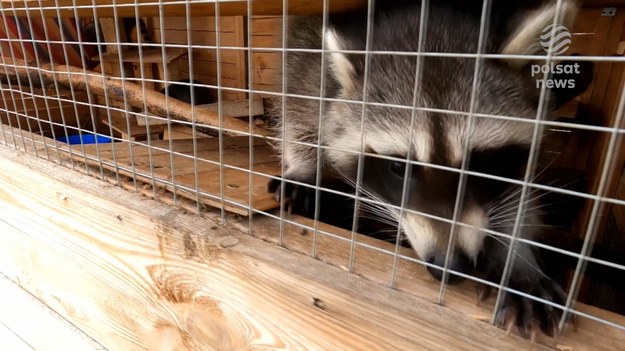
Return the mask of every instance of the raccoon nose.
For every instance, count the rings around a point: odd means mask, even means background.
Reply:
[[[471,259],[460,250],[455,250],[454,255],[450,263],[449,268],[451,270],[465,274],[471,273],[475,267]],[[431,275],[438,280],[442,280],[443,274],[443,269],[445,262],[446,252],[441,252],[430,257],[427,262],[438,267],[426,266]],[[462,281],[464,278],[450,272],[448,276],[448,283],[453,284]]]

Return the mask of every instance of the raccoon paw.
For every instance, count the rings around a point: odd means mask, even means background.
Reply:
[[[314,189],[278,179],[271,179],[267,185],[267,191],[274,194],[274,197],[277,202],[284,204],[290,215],[295,207],[302,210],[305,214],[311,211],[311,203],[314,208]],[[282,187],[284,187],[284,198],[282,198]]]
[[[504,327],[510,332],[515,325],[522,337],[529,338],[534,341],[538,332],[541,331],[548,336],[555,337],[558,335],[558,326],[562,311],[558,308],[552,306],[511,292],[505,292],[503,298],[501,305],[495,316],[495,324],[500,327]],[[567,298],[561,286],[547,277],[542,277],[531,289],[519,289],[512,284],[511,288],[516,290],[523,291],[531,295],[562,306]]]

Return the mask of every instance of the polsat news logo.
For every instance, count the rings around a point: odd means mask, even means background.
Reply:
[[[574,75],[580,75],[579,63],[563,63],[557,64],[553,62],[549,65],[531,64],[531,76],[536,78],[536,88],[541,89],[543,86],[550,89],[557,88],[567,88],[571,89],[575,88],[575,79],[571,78],[562,77],[561,74]],[[559,55],[564,53],[571,47],[571,35],[569,31],[565,26],[552,24],[544,28],[540,37],[540,43],[545,52],[552,55]]]
[[[551,49],[551,55],[559,55],[567,51],[571,44],[571,35],[568,29],[564,26],[557,24],[556,25],[552,24],[544,28],[541,34],[540,39],[540,43],[544,50],[549,53]]]

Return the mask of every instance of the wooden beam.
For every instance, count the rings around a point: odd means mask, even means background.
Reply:
[[[3,327],[8,330],[26,346],[23,350],[50,351],[59,350],[59,340],[62,340],[64,350],[104,351],[103,347],[81,332],[77,328],[50,309],[40,301],[3,275],[0,274],[0,293],[3,297],[0,301],[0,339],[4,350],[22,350],[15,345],[11,345],[10,336],[2,332]]]
[[[118,17],[135,17],[138,13],[139,17],[157,17],[161,15],[158,7],[162,5],[162,14],[170,17],[182,17],[187,16],[187,4],[176,0],[164,0],[160,1],[150,0],[0,0],[1,8],[17,16],[25,16],[29,12],[39,16],[42,14],[49,17],[68,17],[83,16],[92,17],[95,3],[97,16],[101,18],[114,17],[114,8],[116,8]],[[289,0],[287,13],[297,15],[313,15],[323,13],[323,1]],[[282,0],[253,0],[253,15],[279,16],[283,14]],[[219,15],[224,16],[247,16],[248,1],[220,1],[219,6]],[[368,0],[331,0],[328,5],[330,12],[340,12],[366,8]],[[214,16],[216,12],[215,7],[215,1],[209,1],[195,2],[190,0],[188,16]],[[581,5],[591,7],[614,6],[625,6],[625,0],[584,0]]]
[[[172,119],[206,124],[210,126],[222,128],[229,132],[235,132],[250,133],[249,124],[239,119],[222,116],[221,121],[219,115],[209,110],[198,110],[193,114],[193,106],[185,102],[175,99],[166,99],[165,95],[155,91],[145,90],[138,84],[119,80],[74,66],[60,65],[45,63],[39,63],[35,66],[19,59],[11,60],[6,57],[0,66],[5,73],[0,75],[1,81],[22,82],[40,87],[56,83],[67,88],[72,87],[77,90],[86,91],[88,87],[93,94],[103,94],[106,90],[109,98],[118,101],[126,99],[127,104],[141,109],[145,106],[148,112],[163,117],[168,116]],[[270,132],[252,125],[253,133],[263,136],[269,136]]]
[[[187,16],[186,3],[175,0],[165,0],[161,1],[149,0],[14,0],[1,0],[2,9],[9,10],[17,16],[25,16],[27,12],[53,17],[63,16],[72,17],[76,15],[92,17],[95,3],[98,17],[113,17],[115,6],[120,17],[129,16],[134,17],[137,13],[142,17],[159,17],[159,7],[162,3],[163,14],[172,17]],[[323,10],[323,1],[291,0],[288,3],[288,13],[303,15],[320,14]],[[252,0],[254,15],[283,15],[282,0]],[[248,1],[219,1],[219,15],[224,16],[247,16]],[[189,1],[189,16],[214,16],[216,12],[215,7],[215,1],[205,1],[199,2]],[[367,0],[331,0],[329,4],[329,11],[336,12],[351,10],[366,7]]]
[[[285,226],[284,239],[288,251],[273,244],[279,237],[279,221],[266,217],[254,218],[253,237],[248,236],[248,221],[229,217],[225,225],[218,225],[219,215],[212,212],[202,212],[202,216],[191,215],[73,171],[0,146],[0,270],[110,350],[144,349],[181,350],[253,348],[262,344],[264,348],[351,349],[529,349],[619,350],[625,341],[623,333],[597,322],[581,318],[577,333],[567,330],[560,339],[539,338],[539,344],[532,345],[486,323],[492,305],[475,305],[475,291],[462,285],[449,287],[445,308],[435,304],[439,286],[421,266],[400,260],[398,290],[387,289],[393,257],[380,251],[357,246],[355,275],[338,268],[347,262],[350,233],[323,225],[319,228],[337,233],[335,237],[317,235],[318,260],[310,259],[312,233],[292,225]],[[39,136],[14,144],[10,135],[18,133],[5,125],[0,140],[32,153],[37,144],[49,141]],[[625,326],[625,318],[577,303],[575,309]],[[356,242],[393,251],[393,245],[356,234]],[[295,215],[291,220],[311,225]]]
[[[484,323],[464,318],[457,312],[372,283],[342,270],[248,236],[228,225],[222,226],[210,220],[186,214],[86,176],[3,147],[0,155],[0,270],[96,340],[109,350],[147,349],[154,350],[207,350],[268,348],[345,350],[484,349],[517,349],[529,347],[528,343]],[[536,344],[538,350],[546,348]]]
[[[196,110],[206,110],[218,114],[220,105],[222,114],[233,117],[248,117],[251,108],[252,116],[256,116],[263,115],[265,112],[262,99],[258,98],[250,100],[248,99],[233,101],[223,101],[220,103],[216,103],[196,106]]]

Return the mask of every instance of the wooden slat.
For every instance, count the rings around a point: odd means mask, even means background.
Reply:
[[[281,16],[271,17],[267,17],[255,16],[252,20],[252,35],[274,35],[277,33],[281,33],[282,24],[283,20]]]
[[[143,48],[141,53],[142,61],[138,50],[126,51],[122,53],[122,62],[135,63],[150,63],[163,64],[163,57],[161,48]],[[180,58],[181,56],[186,55],[188,50],[184,48],[167,47],[165,50],[165,63],[169,63],[176,59]],[[115,52],[113,53],[106,53],[102,55],[102,61],[107,62],[119,62],[119,54]],[[100,62],[100,56],[98,54],[91,59]]]
[[[240,81],[241,69],[246,69],[238,63],[221,62],[221,69],[220,73],[222,78],[232,79],[234,81],[239,82],[233,87],[243,87]],[[217,66],[216,62],[206,62],[195,59],[195,55],[193,55],[194,61],[194,74],[203,75],[217,76]],[[189,74],[189,64],[188,58],[180,60],[180,72]]]
[[[191,17],[191,28],[187,26],[187,17],[174,17],[168,16],[164,23],[164,30],[186,30],[190,29],[194,32],[215,32],[216,26],[215,17]],[[234,32],[236,27],[235,18],[234,16],[221,16],[219,26],[220,32]],[[160,31],[160,22],[159,18],[155,18],[154,23],[154,29]]]
[[[207,205],[222,208],[220,187],[219,146],[218,139],[197,139],[197,162],[193,161],[194,151],[194,142],[190,139],[174,140],[172,150],[175,154],[165,150],[170,150],[169,140],[151,141],[151,149],[144,143],[122,143],[76,146],[72,146],[73,158],[77,161],[83,161],[85,157],[82,152],[85,152],[89,163],[99,166],[102,159],[104,168],[132,177],[136,175],[137,179],[149,183],[153,183],[149,176],[154,172],[155,184],[195,201],[197,197],[194,191],[176,188],[170,183],[207,193],[212,196],[200,195],[200,201]],[[224,194],[226,210],[245,216],[249,215],[249,171],[224,168]],[[249,170],[249,139],[245,137],[225,138],[224,145],[224,164]],[[254,171],[270,175],[279,175],[281,171],[278,159],[271,148],[265,141],[257,140],[254,149]],[[278,205],[272,195],[265,191],[269,177],[253,174],[253,209],[264,211],[275,209]],[[199,184],[195,183],[195,170],[197,166]],[[174,163],[172,176],[172,162]]]
[[[277,69],[281,68],[281,53],[277,52],[254,52],[252,56],[253,56],[253,63],[255,69]]]
[[[148,128],[144,125],[139,125],[136,118],[131,118],[127,121],[125,117],[118,117],[112,116],[109,124],[108,116],[101,119],[101,122],[106,125],[111,127],[115,131],[121,134],[123,138],[138,138],[145,137],[149,134],[160,133],[164,131],[167,127],[166,125],[162,124],[151,124],[149,128],[149,133],[148,132]]]
[[[592,92],[591,105],[601,112],[597,114],[595,123],[599,125],[613,127],[617,116],[616,111],[625,77],[625,63],[600,63],[598,73],[595,82],[595,88]],[[598,188],[610,138],[610,133],[594,133],[593,148],[586,148],[588,153],[587,161],[590,184],[590,194],[598,193]],[[609,34],[606,39],[605,45],[602,51],[603,55],[614,55],[619,42],[625,38],[625,11],[618,11],[611,23]],[[593,201],[587,201],[582,222],[584,230],[587,226],[590,218]],[[599,195],[605,196],[613,195],[617,181],[613,176],[612,179],[608,179],[608,185],[604,193]],[[600,231],[597,240],[601,239],[606,221],[605,216],[600,216],[597,226]],[[621,147],[616,148],[616,157],[622,149],[622,140]]]
[[[12,351],[53,351],[76,350],[93,351],[100,350],[105,351],[103,347],[81,332],[67,321],[26,291],[0,273],[0,293],[3,297],[0,301],[0,342],[3,350]]]
[[[211,62],[217,62],[217,55],[216,50],[212,49],[194,49],[193,54],[195,60],[201,60]],[[241,54],[245,55],[245,50],[236,50],[220,49],[220,61],[227,63],[233,63],[237,62],[238,58]]]
[[[144,17],[156,17],[160,15],[159,7],[161,6],[165,15],[175,17],[187,17],[187,4],[174,0],[154,1],[150,0],[16,0],[1,0],[3,9],[13,9],[16,16],[26,16],[27,11],[35,14],[54,17],[59,15],[69,17],[79,16],[92,17],[94,3],[97,7],[97,17],[103,17],[126,16],[133,17],[137,15]],[[323,13],[323,2],[319,1],[299,0],[289,0],[288,5],[288,13],[293,14],[306,15]],[[283,15],[283,0],[253,0],[253,14],[258,15]],[[248,1],[219,1],[219,15],[224,16],[245,16],[248,12]],[[191,1],[188,5],[190,11],[188,16],[215,16],[215,1],[204,1],[195,3]],[[367,4],[366,0],[334,0],[329,2],[329,11],[334,12],[362,8]],[[63,7],[59,12],[58,7]]]
[[[187,77],[191,75],[189,64],[189,57],[193,58],[193,78],[204,83],[217,84],[217,50],[196,48],[188,55],[184,55],[179,62],[180,71],[183,76]],[[246,79],[247,75],[246,54],[245,50],[220,50],[220,74],[223,86],[243,89],[247,87]],[[233,17],[222,17],[220,36],[220,45],[226,47],[245,47],[245,27],[242,15]],[[175,18],[171,22],[166,20],[163,32],[159,29],[155,31],[155,39],[166,44],[180,44],[187,45],[189,39],[186,27],[186,18]],[[216,46],[215,19],[211,17],[202,18],[194,18],[192,26],[191,38],[193,45]],[[222,95],[222,100],[241,100],[247,98],[246,92],[229,92]],[[157,18],[153,22],[160,22]],[[213,77],[208,79],[205,77]]]
[[[488,307],[473,304],[475,292],[464,285],[449,286],[445,308],[430,302],[430,297],[438,295],[438,282],[432,280],[423,267],[401,260],[399,291],[386,288],[392,267],[392,256],[357,246],[355,276],[319,261],[342,265],[349,254],[349,241],[317,235],[318,261],[290,251],[310,250],[313,234],[288,224],[283,232],[287,250],[271,244],[280,237],[279,222],[267,217],[254,218],[253,235],[265,238],[261,241],[246,235],[248,221],[231,218],[222,226],[217,223],[218,215],[192,216],[74,172],[0,147],[0,269],[110,350],[158,349],[162,350],[263,349],[398,350],[432,349],[495,350],[619,350],[624,341],[622,333],[581,318],[578,332],[567,331],[560,339],[539,338],[534,345],[482,322],[489,314]],[[623,317],[577,304],[578,310],[622,324]],[[393,251],[393,245],[355,234],[356,241]],[[351,238],[351,232],[338,232],[339,236]]]
[[[184,125],[176,124],[178,125],[172,125],[171,128],[165,128],[163,132],[163,140],[168,140],[173,139],[171,140],[182,139],[193,139],[194,137],[193,131],[191,127]],[[200,132],[196,130],[195,133],[195,138],[202,138],[211,137],[206,134]]]
[[[226,115],[234,117],[248,117],[251,109],[252,115],[253,116],[263,115],[265,113],[262,99],[256,99],[252,100],[230,101],[198,106],[197,109],[206,109],[216,113],[218,112],[220,105],[221,107],[222,115]]]
[[[505,336],[505,331],[465,318],[449,309],[373,284],[342,270],[250,237],[228,224],[222,227],[212,220],[191,216],[62,168],[44,164],[42,169],[30,159],[18,158],[13,150],[1,149],[0,168],[0,269],[110,350],[230,350],[253,349],[388,350],[440,349],[497,350],[523,349],[529,342]],[[535,345],[535,350],[547,350],[545,346]]]

